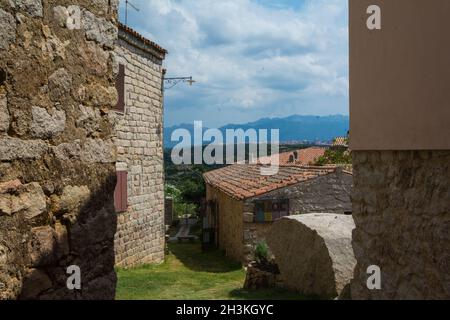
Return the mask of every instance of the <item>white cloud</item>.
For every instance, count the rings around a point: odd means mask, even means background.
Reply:
[[[347,0],[309,0],[297,11],[288,6],[278,7],[263,5],[255,0],[235,0],[223,1],[201,0],[136,0],[133,2],[141,8],[140,14],[129,12],[129,25],[169,50],[166,64],[169,76],[192,76],[199,82],[192,87],[180,86],[166,92],[166,120],[169,125],[182,121],[189,122],[195,119],[203,120],[209,125],[221,125],[232,119],[246,121],[268,115],[277,116],[290,115],[282,113],[315,114],[348,113],[348,69]],[[185,112],[184,118],[179,112]]]

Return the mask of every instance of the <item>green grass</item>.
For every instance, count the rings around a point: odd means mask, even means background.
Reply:
[[[229,260],[217,251],[202,253],[199,243],[170,243],[165,263],[158,265],[149,265],[132,269],[117,269],[118,281],[116,298],[120,300],[162,300],[166,299],[183,300],[207,300],[230,299],[302,299],[298,294],[279,289],[273,289],[253,291],[242,290],[245,278],[245,272],[240,264]]]

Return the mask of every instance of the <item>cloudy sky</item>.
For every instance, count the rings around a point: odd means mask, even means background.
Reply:
[[[128,25],[167,49],[169,53],[165,62],[169,77],[193,76],[197,83],[191,87],[182,83],[166,92],[165,105],[165,123],[169,126],[182,123],[191,123],[195,120],[203,120],[206,126],[212,127],[232,123],[245,123],[264,117],[282,117],[294,114],[311,115],[348,114],[348,69],[347,0],[152,0],[130,0],[141,9],[139,13],[129,8]],[[120,15],[124,22],[124,0],[122,0]]]

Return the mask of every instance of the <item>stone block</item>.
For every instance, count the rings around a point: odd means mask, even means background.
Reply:
[[[10,1],[15,7],[16,8],[25,12],[29,15],[33,17],[42,17],[43,15],[43,9],[42,0],[13,0],[11,1]]]
[[[107,48],[112,49],[114,48],[114,44],[117,38],[118,32],[117,27],[111,22],[103,18],[97,17],[91,12],[87,10],[83,10],[82,15],[82,27],[85,31],[87,39],[96,41],[99,44]]]
[[[52,282],[46,273],[42,270],[32,268],[28,270],[24,278],[24,282],[23,287],[20,298],[23,299],[34,299],[44,292],[52,287]]]
[[[117,156],[116,151],[116,147],[112,141],[106,141],[99,139],[88,139],[82,147],[81,154],[81,160],[86,162],[99,163],[112,163],[116,161]]]
[[[62,133],[65,129],[66,115],[63,110],[59,110],[52,108],[48,111],[44,108],[33,106],[32,109],[32,117],[33,117],[30,130],[33,137],[43,139],[49,139],[54,137]]]
[[[23,186],[20,180],[16,179],[16,180],[9,181],[1,183],[0,184],[0,194],[7,193],[14,193],[16,192]]]
[[[66,226],[65,226],[60,223],[58,221],[55,225],[56,239],[58,246],[58,254],[64,256],[69,254],[70,250],[68,236],[68,234]]]
[[[16,22],[13,16],[9,13],[5,11],[0,8],[0,27],[2,31],[0,34],[0,49],[4,50],[8,49],[10,44],[15,41],[16,37]]]
[[[61,27],[65,27],[69,16],[69,12],[67,8],[63,6],[55,6],[53,9],[53,20]]]
[[[48,85],[49,95],[52,101],[58,101],[66,96],[70,92],[72,85],[72,77],[65,68],[60,68],[52,74],[49,78]]]
[[[76,122],[77,127],[85,129],[88,135],[92,134],[100,129],[101,115],[100,110],[96,108],[81,105],[79,106],[80,110],[80,114]]]
[[[84,205],[88,202],[91,196],[91,192],[87,186],[69,186],[64,187],[63,194],[59,198],[55,196],[52,197],[52,210],[59,213],[64,213],[77,211]]]
[[[97,83],[90,85],[87,89],[87,94],[89,98],[90,102],[93,106],[102,107],[107,106],[114,107],[117,103],[118,96],[117,91],[115,87],[105,87]]]
[[[12,213],[23,212],[26,219],[31,219],[38,216],[42,214],[46,211],[46,198],[44,193],[39,183],[31,183],[24,186],[21,190],[19,195],[11,195],[11,203]]]
[[[7,161],[19,159],[37,159],[41,158],[44,153],[48,150],[48,145],[44,141],[40,140],[22,140],[17,138],[5,137],[0,139],[0,160]]]
[[[244,212],[243,218],[244,216],[244,222],[249,223],[255,222],[254,221],[254,214],[251,212]]]
[[[84,66],[88,70],[93,74],[101,76],[107,73],[108,67],[109,53],[106,51],[99,45],[92,41],[90,41],[85,44],[83,44],[78,48],[78,52]]]
[[[81,145],[79,140],[74,141],[76,142],[70,143],[64,143],[54,147],[52,147],[53,154],[55,155],[57,159],[64,161],[67,161],[75,159],[79,159],[81,151]]]
[[[55,263],[57,259],[57,247],[56,234],[54,230],[49,226],[44,226],[31,229],[31,235],[30,240],[28,243],[28,251],[31,261],[31,266],[36,267],[47,266]]]
[[[11,195],[9,194],[4,194],[0,193],[0,216],[3,215],[10,215],[12,214],[11,201]]]

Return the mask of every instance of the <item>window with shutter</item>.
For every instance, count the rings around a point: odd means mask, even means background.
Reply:
[[[116,79],[116,87],[118,95],[118,101],[115,110],[124,113],[125,111],[125,66],[121,64],[119,66],[119,72]]]
[[[289,215],[289,200],[281,199],[275,199],[271,200],[256,201],[255,203],[254,222],[260,223],[264,223],[271,222],[278,220],[281,218]]]
[[[116,213],[126,212],[128,207],[127,181],[127,172],[125,171],[117,171],[117,182],[114,195],[114,201]]]

